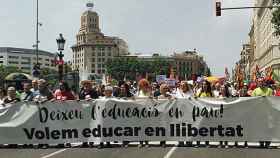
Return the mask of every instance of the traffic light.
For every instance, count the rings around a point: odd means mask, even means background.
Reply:
[[[221,2],[216,2],[216,16],[221,16]]]

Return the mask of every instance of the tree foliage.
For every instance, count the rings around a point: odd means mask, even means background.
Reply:
[[[277,36],[279,36],[280,34],[280,8],[278,8],[273,11],[273,15],[271,20],[271,24],[272,23],[275,30],[274,34]],[[280,0],[273,0],[273,5],[278,6],[280,5]]]
[[[124,59],[126,58],[115,58],[112,60],[107,62],[106,65],[107,73],[111,75],[114,78],[118,80],[125,78],[132,80],[135,80],[137,76],[145,76],[147,72],[153,80],[154,79],[156,75],[164,74],[168,74],[169,68],[169,62],[161,58],[157,58],[152,61],[153,62],[148,61],[138,60],[134,58]]]

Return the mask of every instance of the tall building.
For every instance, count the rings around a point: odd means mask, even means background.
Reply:
[[[200,76],[205,74],[207,70],[207,65],[202,56],[197,53],[195,49],[194,51],[186,51],[179,53],[175,53],[171,56],[174,60],[176,67],[175,66],[178,77],[181,78],[186,78],[184,77],[190,78],[191,76],[191,75],[195,74]]]
[[[253,53],[253,62],[251,65],[251,71],[258,65],[260,69],[260,70],[264,70],[268,67],[272,67],[275,74],[280,75],[280,56],[279,41],[279,37],[274,36],[274,30],[273,25],[271,22],[272,17],[273,9],[266,8],[263,8],[259,9],[254,9],[253,21],[252,28],[250,32],[249,36],[254,38],[254,40],[250,40],[252,45]],[[255,6],[272,6],[273,0],[255,0]]]
[[[11,66],[15,66],[21,69],[23,72],[30,73],[32,72],[34,65],[36,65],[36,54],[34,49],[15,48],[9,47],[0,47],[0,65]],[[38,55],[39,59],[38,61],[40,64],[40,68],[45,68],[56,69],[56,67],[54,64],[55,54],[45,51],[39,50]]]
[[[125,55],[129,54],[127,45],[125,41],[117,37],[106,36],[101,32],[100,25],[99,15],[93,10],[93,6],[92,2],[87,4],[88,10],[83,13],[81,17],[80,29],[76,37],[76,44],[72,48],[73,53],[72,70],[78,70],[81,72],[89,73],[104,74],[106,71],[106,65],[105,65],[107,61],[112,60],[113,57],[118,56]]]

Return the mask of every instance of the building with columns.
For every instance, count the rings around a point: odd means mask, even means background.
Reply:
[[[87,4],[88,9],[81,16],[80,23],[80,27],[79,31],[76,36],[76,44],[72,48],[73,53],[72,68],[74,70],[79,70],[80,72],[100,74],[104,74],[106,71],[106,62],[110,60],[114,57],[124,55],[128,55],[129,53],[127,43],[122,39],[115,37],[105,36],[102,32],[100,28],[100,22],[99,15],[93,10],[93,6],[92,2]]]

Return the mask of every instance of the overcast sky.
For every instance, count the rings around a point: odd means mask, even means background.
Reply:
[[[165,55],[169,53],[196,49],[203,56],[215,75],[223,75],[225,67],[231,68],[238,59],[243,43],[247,42],[251,23],[252,10],[224,11],[221,17],[215,17],[215,0],[93,0],[95,5],[94,9],[100,16],[101,29],[104,34],[110,36],[118,36],[127,42],[131,53],[151,53],[156,52]],[[39,14],[40,22],[44,24],[39,30],[40,49],[52,52],[56,52],[57,48],[56,43],[56,39],[59,33],[62,33],[67,40],[65,53],[68,60],[72,57],[72,52],[70,48],[76,41],[75,36],[79,30],[80,22],[80,16],[86,9],[85,5],[88,0],[39,0]],[[36,10],[36,0],[2,0],[0,7],[0,47],[6,47],[7,46],[25,48],[31,48],[35,42]],[[222,7],[252,6],[254,0],[222,0]]]

